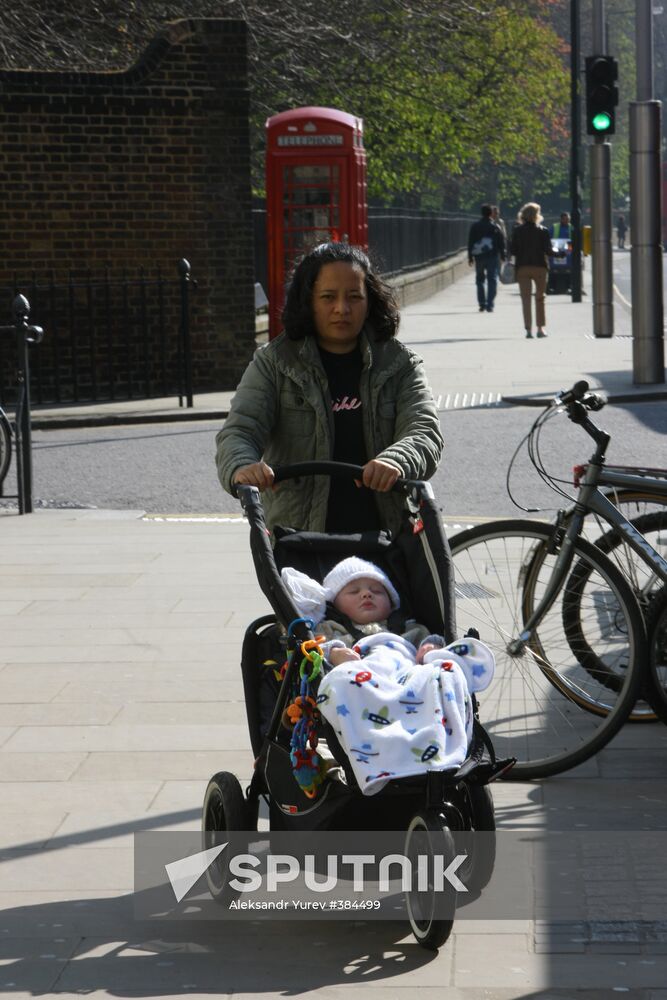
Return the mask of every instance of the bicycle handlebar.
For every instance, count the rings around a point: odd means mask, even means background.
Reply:
[[[593,391],[589,392],[589,386],[588,382],[584,380],[580,380],[569,390],[561,392],[550,405],[557,406],[563,406],[567,408],[569,413],[572,414],[572,409],[576,409],[576,404],[582,404],[587,410],[594,411],[600,411],[608,402],[607,398],[604,394]]]
[[[567,405],[572,402],[581,400],[589,388],[589,383],[584,380],[579,380],[569,391],[561,391],[556,398],[557,405]]]
[[[589,462],[596,464],[603,464],[610,436],[594,424],[588,415],[588,411],[599,411],[608,403],[607,397],[602,393],[590,392],[588,382],[580,379],[571,389],[561,391],[548,402],[516,449],[509,464],[506,479],[507,492],[515,505],[526,511],[538,512],[540,507],[524,507],[514,499],[510,486],[510,480],[515,460],[523,444],[528,442],[528,455],[533,466],[538,472],[543,481],[557,493],[572,500],[555,482],[566,482],[549,475],[542,462],[539,451],[539,439],[541,431],[546,422],[564,410],[571,421],[582,428],[596,443],[597,447]]]

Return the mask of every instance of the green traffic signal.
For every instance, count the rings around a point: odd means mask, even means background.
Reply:
[[[586,58],[585,63],[586,87],[586,126],[588,135],[612,135],[615,131],[615,110],[618,103],[618,90],[616,83],[618,72],[617,62],[613,57],[605,55],[594,55]]]
[[[604,132],[608,131],[612,123],[610,115],[604,112],[595,115],[592,120],[592,127],[597,132]]]

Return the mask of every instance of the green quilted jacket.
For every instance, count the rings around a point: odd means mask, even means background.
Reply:
[[[216,437],[218,474],[224,489],[230,492],[233,474],[239,467],[263,460],[272,467],[307,460],[330,460],[332,456],[333,418],[327,382],[315,340],[311,336],[294,342],[283,334],[256,352],[233,397],[230,413]],[[367,329],[359,337],[363,360],[360,389],[363,405],[364,438],[368,456],[396,463],[406,478],[425,479],[432,477],[441,456],[443,443],[436,406],[419,357],[395,338],[377,343]],[[329,477],[307,477],[281,483],[275,491],[266,491],[262,498],[268,527],[278,524],[313,531],[324,531],[329,487]],[[376,494],[383,528],[396,532],[403,503],[399,494]]]

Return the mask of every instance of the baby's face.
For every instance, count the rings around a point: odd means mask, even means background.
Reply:
[[[376,580],[371,578],[359,578],[348,583],[338,594],[333,605],[340,611],[345,614],[356,624],[367,624],[373,622],[385,620],[389,616],[391,609],[391,602],[388,594],[384,586]]]

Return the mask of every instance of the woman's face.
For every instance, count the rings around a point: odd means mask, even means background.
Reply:
[[[322,265],[313,288],[312,309],[318,345],[328,352],[341,354],[351,352],[356,346],[358,337],[364,324],[368,311],[368,301],[363,270],[356,265],[345,262],[333,262]]]

